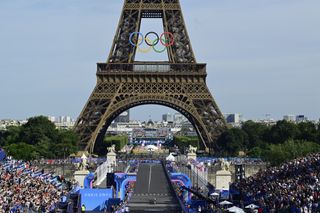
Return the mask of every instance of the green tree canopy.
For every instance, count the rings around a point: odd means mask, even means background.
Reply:
[[[217,142],[220,149],[222,150],[221,154],[237,156],[240,150],[241,151],[246,151],[247,147],[248,147],[249,141],[247,133],[243,130],[239,128],[232,128],[227,130],[219,137],[219,138]]]
[[[297,125],[299,130],[299,134],[297,135],[297,139],[301,140],[312,141],[316,142],[317,140],[317,128],[316,124],[313,123],[309,121],[307,122],[302,122]]]
[[[77,146],[78,138],[76,134],[71,130],[62,130],[56,129],[55,125],[44,116],[39,116],[28,119],[27,123],[19,127],[9,127],[4,134],[4,140],[5,148],[8,152],[11,155],[17,159],[23,159],[25,160],[39,158],[41,157],[46,158],[61,158],[77,151]]]
[[[304,141],[298,140],[289,140],[282,144],[271,144],[269,145],[267,150],[262,154],[264,159],[270,162],[274,165],[277,165],[289,160],[305,156],[311,153],[313,153],[320,152],[320,145],[313,142]]]
[[[21,137],[22,141],[24,141],[29,144],[34,145],[38,144],[44,141],[45,142],[49,140],[54,141],[57,139],[57,130],[54,124],[45,117],[43,116],[37,116],[39,117],[35,117],[29,118],[27,123],[23,125],[22,124],[21,133]]]
[[[269,127],[266,125],[259,123],[254,122],[250,120],[243,123],[242,128],[242,130],[246,132],[248,136],[249,148],[251,147],[262,146],[264,142],[264,138],[266,134],[270,131],[270,127]]]
[[[288,140],[291,139],[295,139],[299,134],[299,130],[296,124],[283,120],[276,122],[276,125],[272,126],[270,131],[267,136],[267,139],[269,143],[278,144],[283,143]]]

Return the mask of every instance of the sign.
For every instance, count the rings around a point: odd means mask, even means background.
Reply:
[[[80,190],[81,198],[81,206],[84,204],[86,208],[86,211],[103,211],[106,206],[106,202],[111,198],[113,198],[113,190],[111,189],[82,189]]]

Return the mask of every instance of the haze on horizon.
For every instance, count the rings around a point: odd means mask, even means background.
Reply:
[[[303,114],[312,119],[319,119],[320,115],[320,30],[319,26],[320,18],[320,0],[259,0],[225,1],[209,0],[196,1],[192,0],[181,0],[182,9],[194,52],[198,62],[207,63],[207,83],[222,113],[241,113],[246,118],[262,118],[267,113],[279,119],[285,114]],[[22,119],[36,115],[70,115],[75,118],[79,115],[96,83],[96,62],[106,62],[121,12],[123,1],[105,0],[72,0],[68,1],[58,0],[0,0],[0,75],[0,118]],[[163,107],[143,106],[135,109],[130,113],[133,119],[147,120],[150,116],[154,119],[160,119],[161,114],[173,111]],[[145,31],[154,30],[154,22],[145,23]],[[146,59],[153,59],[154,55],[146,55]]]

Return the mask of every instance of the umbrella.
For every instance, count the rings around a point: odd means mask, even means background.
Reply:
[[[229,205],[233,204],[233,203],[226,200],[219,203],[221,205]]]
[[[256,209],[260,207],[254,204],[251,204],[249,205],[244,208],[251,209]]]
[[[233,207],[226,209],[230,212],[239,213],[244,213],[246,212],[242,209],[238,207],[234,206]]]
[[[213,196],[219,196],[219,193],[215,192],[214,192],[209,195]]]

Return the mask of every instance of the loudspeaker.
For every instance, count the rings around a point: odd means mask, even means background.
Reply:
[[[106,184],[107,188],[111,188],[109,187],[114,186],[115,188],[116,184],[114,180],[114,176],[115,177],[114,173],[107,173],[107,176],[106,181],[107,179]]]
[[[245,165],[241,164],[237,164],[239,165],[235,165],[235,179],[236,181],[240,181],[245,178]]]

